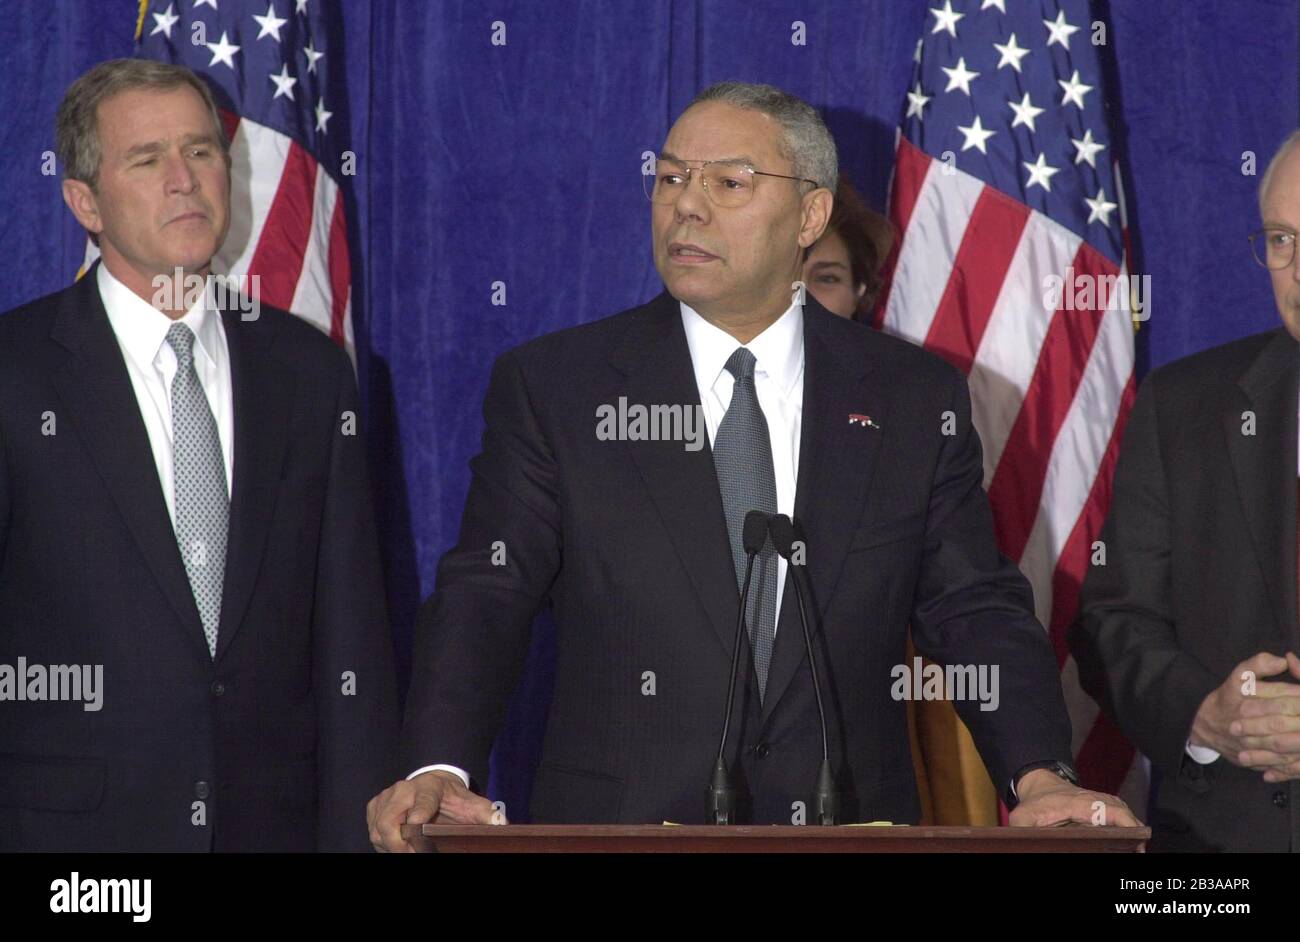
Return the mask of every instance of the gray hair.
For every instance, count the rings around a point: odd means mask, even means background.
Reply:
[[[1266,192],[1277,166],[1294,145],[1300,142],[1300,128],[1289,134],[1282,142],[1270,160],[1260,180],[1258,195],[1259,208],[1262,216]]]
[[[835,142],[817,110],[799,98],[771,85],[734,82],[719,82],[701,91],[692,101],[691,105],[712,101],[724,102],[743,109],[763,113],[775,120],[782,130],[780,149],[783,156],[791,162],[794,175],[816,181],[817,185],[835,192],[838,181],[838,160]]]
[[[122,92],[143,88],[162,91],[189,85],[199,94],[211,117],[215,133],[229,168],[229,145],[212,92],[200,77],[186,67],[152,60],[121,58],[100,63],[78,78],[67,91],[58,109],[56,120],[56,151],[65,178],[86,182],[93,190],[96,186],[102,155],[97,122],[97,109],[103,101]]]

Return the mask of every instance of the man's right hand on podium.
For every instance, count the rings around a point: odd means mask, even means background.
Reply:
[[[432,822],[438,824],[505,824],[504,816],[487,798],[474,794],[454,773],[438,770],[424,773],[412,779],[399,781],[371,799],[367,805],[367,822],[371,843],[378,852],[415,852],[415,848],[401,837],[401,828],[403,824],[417,825]]]

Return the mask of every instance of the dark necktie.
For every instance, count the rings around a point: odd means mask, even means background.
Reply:
[[[757,509],[769,514],[777,513],[777,498],[773,459],[767,424],[757,398],[754,379],[755,357],[749,350],[741,346],[729,358],[724,368],[736,378],[731,401],[716,433],[713,454],[728,530],[738,588],[742,588],[747,564],[742,539],[744,519],[749,511]],[[746,616],[761,700],[764,694],[773,645],[776,611],[778,557],[770,539],[755,561]]]

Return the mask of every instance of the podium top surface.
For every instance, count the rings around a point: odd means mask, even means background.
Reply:
[[[603,852],[644,853],[755,853],[778,852],[813,853],[900,853],[933,852],[1000,853],[1133,853],[1150,837],[1150,829],[1077,825],[1045,828],[854,825],[833,827],[774,825],[743,825],[724,827],[697,825],[443,825],[403,826],[403,835],[419,850],[456,853]]]

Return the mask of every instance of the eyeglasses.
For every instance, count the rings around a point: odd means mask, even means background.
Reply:
[[[710,200],[719,207],[736,208],[746,204],[753,198],[755,176],[766,176],[805,182],[818,186],[817,182],[810,179],[761,171],[745,163],[728,160],[702,161],[683,161],[658,158],[654,174],[643,174],[643,187],[648,198],[655,204],[673,204],[688,187],[693,174],[698,172],[704,189]],[[688,162],[700,165],[694,168],[687,166]]]
[[[1254,257],[1258,264],[1270,270],[1279,270],[1292,266],[1295,254],[1297,233],[1293,230],[1281,228],[1264,228],[1248,237],[1251,244]]]

